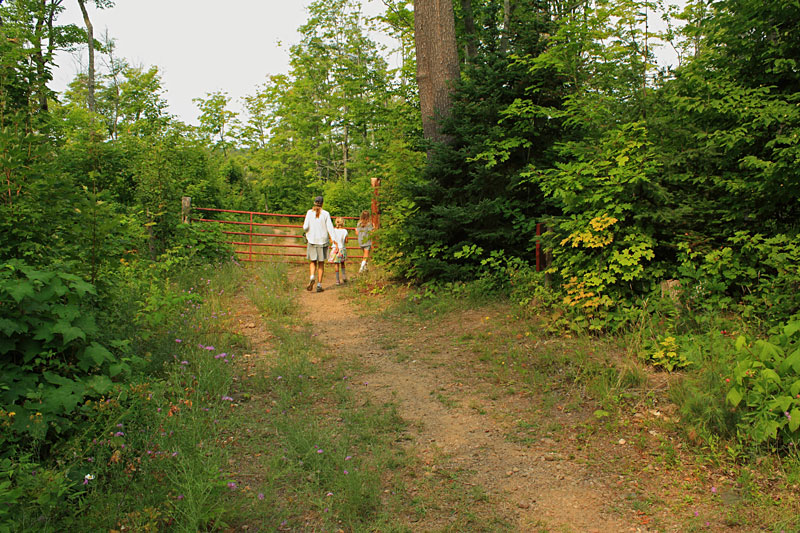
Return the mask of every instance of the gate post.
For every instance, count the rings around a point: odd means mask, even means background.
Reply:
[[[253,232],[253,214],[254,213],[250,212],[249,217],[249,235],[248,256],[248,260],[252,263],[252,254]]]
[[[380,178],[371,177],[371,183],[373,190],[373,196],[371,204],[372,223],[374,228],[377,229],[380,227],[379,195]]]
[[[191,197],[182,197],[181,220],[182,223],[190,223],[191,201]]]

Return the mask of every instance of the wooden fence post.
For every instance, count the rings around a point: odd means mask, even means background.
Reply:
[[[191,197],[182,197],[181,221],[183,223],[190,223],[191,203]]]
[[[544,251],[544,268],[546,272],[544,279],[544,284],[546,288],[550,288],[552,281],[552,275],[548,272],[552,264],[553,257],[552,250],[553,249],[547,248]],[[549,227],[545,226],[543,229],[545,234],[549,231]]]
[[[371,204],[372,223],[374,228],[378,229],[380,226],[379,193],[380,182],[380,178],[376,178],[372,177],[371,180],[371,184],[373,188],[373,196]]]

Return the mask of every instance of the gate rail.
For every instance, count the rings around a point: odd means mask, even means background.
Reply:
[[[191,206],[191,199],[185,196],[182,201],[183,213],[182,220],[186,223],[216,223],[225,228],[232,226],[231,229],[223,229],[222,233],[228,237],[224,242],[233,246],[238,260],[250,262],[266,262],[282,258],[298,263],[305,262],[294,258],[305,258],[306,244],[291,242],[305,238],[302,232],[302,224],[281,223],[265,221],[260,221],[255,217],[279,219],[304,219],[305,215],[260,212],[198,207]],[[195,211],[207,213],[224,213],[242,215],[247,215],[248,220],[232,220],[190,216]],[[346,250],[360,251],[361,255],[351,255],[347,256],[354,259],[363,259],[363,252],[359,246],[346,246]],[[373,225],[377,227],[377,214],[373,211]],[[346,220],[358,220],[358,217],[340,217]],[[278,231],[259,230],[262,228],[278,228]],[[349,230],[356,230],[355,226],[344,226]],[[353,239],[353,235],[348,233],[348,243]],[[275,242],[288,239],[290,242]],[[303,249],[300,254],[298,249]]]

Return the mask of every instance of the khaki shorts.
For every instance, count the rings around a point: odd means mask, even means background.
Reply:
[[[307,245],[307,258],[309,261],[322,262],[326,261],[328,256],[328,245],[317,245],[309,243]]]

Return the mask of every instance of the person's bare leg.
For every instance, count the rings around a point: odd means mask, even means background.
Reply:
[[[317,278],[316,282],[319,287],[322,283],[324,272],[324,268],[325,262],[323,261],[318,261],[317,265]]]
[[[363,256],[359,272],[363,272],[366,268],[370,253],[370,249],[366,248],[368,249],[363,249]]]
[[[315,274],[316,266],[315,261],[311,261],[309,264],[310,268],[309,281],[307,285],[306,290],[311,291],[313,288],[315,280]]]

